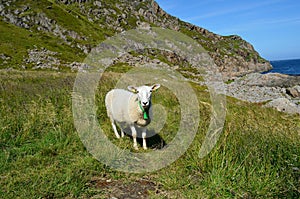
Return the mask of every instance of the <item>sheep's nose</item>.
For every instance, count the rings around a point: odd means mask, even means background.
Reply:
[[[149,102],[142,102],[145,107],[148,103]]]

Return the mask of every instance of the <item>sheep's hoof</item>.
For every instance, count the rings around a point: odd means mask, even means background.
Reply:
[[[143,149],[145,150],[149,149],[145,146],[143,146]]]
[[[140,150],[138,148],[138,146],[134,146],[135,151],[136,150]]]
[[[121,136],[123,139],[124,135],[125,135],[123,130],[121,128]]]
[[[115,135],[119,140],[120,136],[118,132],[115,132]]]

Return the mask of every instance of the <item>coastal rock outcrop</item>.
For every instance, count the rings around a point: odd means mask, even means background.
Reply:
[[[226,85],[226,95],[231,96],[238,99],[255,103],[266,103],[265,107],[273,107],[280,111],[281,111],[293,114],[296,113],[300,114],[300,100],[299,96],[300,92],[299,86],[300,82],[300,76],[292,76],[275,73],[262,74],[258,73],[253,73],[247,75],[243,77],[237,78],[232,82],[228,82]]]

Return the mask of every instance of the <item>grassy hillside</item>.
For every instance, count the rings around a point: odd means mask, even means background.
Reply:
[[[21,10],[27,7],[27,9],[15,17],[28,19],[27,23],[28,27],[24,28],[4,21],[5,17],[0,17],[0,26],[2,31],[0,33],[0,53],[11,58],[8,63],[3,63],[3,59],[0,59],[0,68],[10,68],[21,69],[21,65],[26,65],[24,59],[28,57],[28,50],[36,48],[38,49],[45,48],[51,51],[58,53],[56,57],[64,63],[70,63],[76,61],[81,62],[86,56],[78,46],[79,45],[96,46],[108,36],[112,36],[115,32],[109,28],[101,28],[97,23],[93,23],[88,20],[88,18],[81,13],[77,5],[69,6],[53,1],[44,0],[36,1],[24,0],[26,1],[16,1],[12,4],[7,9],[11,11],[17,10]],[[55,27],[58,25],[59,29],[57,33]],[[71,36],[73,32],[76,36]],[[32,68],[29,64],[27,67]],[[63,67],[61,64],[59,67]]]
[[[58,52],[57,57],[65,61],[66,62],[81,61],[84,59],[85,55],[77,50],[63,43],[63,41],[49,34],[47,35],[29,32],[24,29],[2,21],[0,21],[1,30],[0,35],[0,41],[1,53],[2,53],[11,58],[10,62],[6,63],[2,62],[1,67],[4,68],[10,68],[21,69],[20,67],[22,64],[25,65],[24,60],[28,55],[28,50],[36,48],[40,49],[45,48],[54,52]],[[59,41],[62,45],[57,45]]]
[[[210,102],[209,96],[204,87],[192,84],[200,102],[200,119],[198,132],[195,139],[187,152],[175,162],[163,169],[152,173],[140,174],[131,174],[115,171],[95,160],[86,150],[80,140],[74,127],[71,109],[71,94],[75,77],[74,73],[0,71],[0,194],[2,198],[106,198],[110,197],[153,198],[299,198],[300,194],[299,186],[300,172],[300,117],[279,113],[272,109],[261,108],[259,104],[251,104],[228,98],[227,103],[227,115],[225,128],[217,145],[211,153],[203,159],[198,159],[198,153],[210,121],[210,110],[208,105],[201,102]],[[105,113],[102,93],[113,87],[121,73],[114,71],[105,73],[101,82],[104,87],[99,88],[98,105],[98,113],[99,121],[111,140],[121,147],[132,150],[132,140],[128,135],[123,139],[117,140],[114,136]],[[176,99],[163,87],[159,92],[155,93],[154,103],[160,103],[173,113],[177,108]],[[167,145],[174,135],[174,130],[178,125],[176,116],[168,118],[166,127],[160,135]],[[159,139],[149,140],[151,150],[161,143]]]
[[[162,27],[178,31],[189,36],[199,43],[209,54],[214,60],[224,74],[231,76],[243,75],[255,71],[265,71],[270,69],[271,65],[265,60],[254,50],[253,46],[238,36],[223,36],[217,35],[205,29],[182,21],[166,13],[153,0],[139,1],[131,1],[115,0],[105,1],[43,0],[38,1],[26,0],[10,0],[0,3],[0,26],[2,31],[0,33],[0,68],[29,69],[33,68],[41,62],[36,60],[29,63],[25,60],[29,58],[29,50],[35,50],[46,49],[56,53],[53,57],[61,62],[53,68],[64,70],[71,67],[68,65],[73,62],[81,62],[90,51],[93,48],[98,45],[107,38],[123,31],[134,29],[140,24],[145,23],[153,27]]]

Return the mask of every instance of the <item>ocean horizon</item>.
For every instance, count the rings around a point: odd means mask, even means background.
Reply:
[[[276,60],[270,61],[270,62],[272,66],[274,68],[268,71],[263,73],[278,73],[285,74],[289,75],[298,76],[300,75],[300,58],[296,59],[292,59],[280,60]]]

